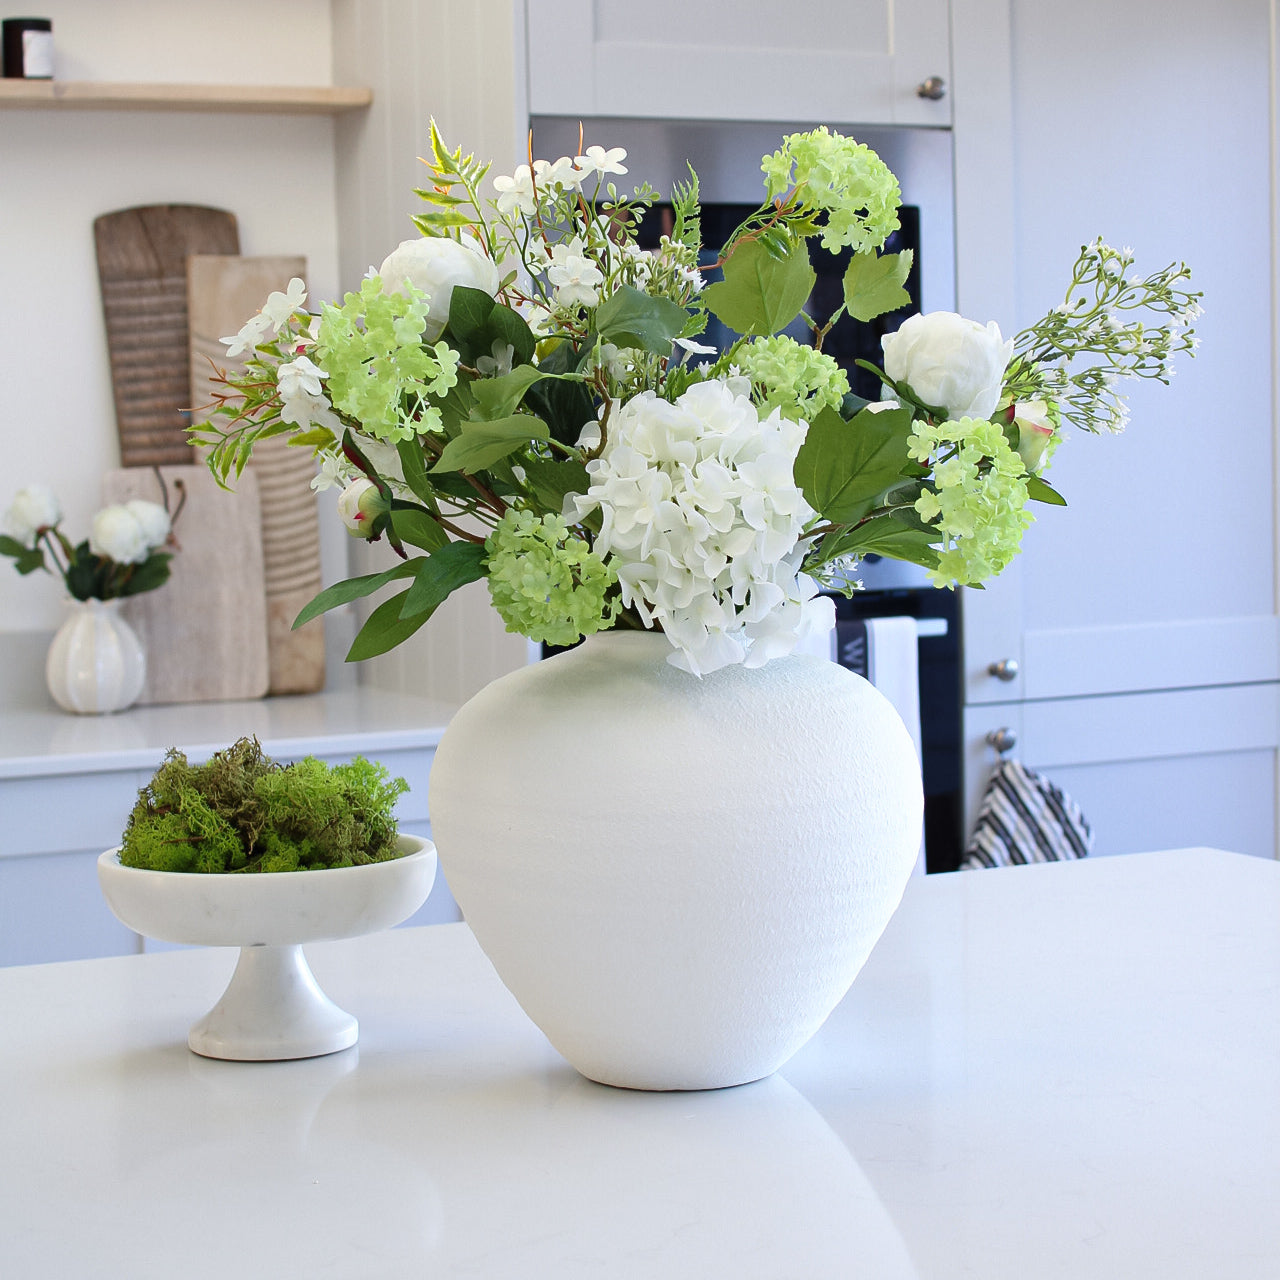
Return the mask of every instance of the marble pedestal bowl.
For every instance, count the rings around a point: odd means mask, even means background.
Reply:
[[[353,937],[390,928],[411,916],[427,900],[438,864],[434,844],[420,837],[400,836],[402,856],[387,861],[349,868],[241,875],[164,872],[122,866],[117,847],[98,858],[99,881],[110,910],[131,930],[158,940],[193,945],[240,947],[239,961],[227,989],[214,1008],[190,1029],[188,1047],[204,1057],[249,1061],[283,1060],[319,1056],[351,1047],[358,1040],[358,1020],[334,1004],[319,987],[301,950],[304,943]]]

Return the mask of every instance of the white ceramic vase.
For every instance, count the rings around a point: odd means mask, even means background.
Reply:
[[[775,660],[758,669],[725,668],[699,680],[665,662],[671,648],[661,634],[616,632],[592,637],[578,649],[512,673],[486,687],[457,713],[439,746],[430,777],[430,812],[443,872],[477,940],[514,996],[561,1054],[586,1077],[607,1084],[644,1089],[706,1089],[742,1083],[772,1074],[814,1034],[850,986],[897,907],[918,854],[922,812],[921,773],[910,736],[891,704],[866,681],[833,663],[805,655]]]
[[[120,613],[121,600],[68,600],[68,614],[55,634],[46,659],[46,681],[51,696],[62,710],[79,713],[104,713],[122,710],[132,705],[142,691],[146,671],[145,654],[136,633]]]

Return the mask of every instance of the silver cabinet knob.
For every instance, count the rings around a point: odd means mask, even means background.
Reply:
[[[1017,678],[1020,669],[1018,661],[1012,657],[988,664],[987,670],[989,674],[1004,682],[1012,682]]]
[[[1007,727],[1002,727],[986,734],[985,741],[1002,755],[1016,747],[1017,739],[1016,734]]]
[[[917,86],[916,91],[918,97],[925,99],[936,101],[944,97],[945,93],[945,81],[940,76],[929,76]]]

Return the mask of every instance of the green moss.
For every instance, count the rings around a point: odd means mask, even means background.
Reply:
[[[360,865],[396,857],[397,830],[393,815],[396,799],[409,789],[403,778],[392,778],[386,769],[361,757],[332,767],[312,757],[284,767],[265,756],[257,739],[241,739],[203,764],[191,765],[183,753],[172,748],[150,782],[141,790],[124,834],[120,858],[124,865],[147,869],[206,873],[307,870]]]

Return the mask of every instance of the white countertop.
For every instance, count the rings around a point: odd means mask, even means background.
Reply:
[[[816,1038],[772,1080],[716,1093],[655,1095],[612,1090],[578,1078],[521,1014],[461,924],[406,930],[307,949],[321,986],[362,1021],[359,1047],[327,1058],[276,1065],[200,1060],[185,1049],[186,1028],[221,994],[235,953],[195,951],[0,970],[0,1257],[13,1277],[366,1278],[476,1277],[571,1280],[812,1280],[861,1275],[873,1280],[1260,1280],[1280,1270],[1280,865],[1228,854],[1195,850],[913,879],[903,905],[852,991]]]
[[[382,751],[400,747],[436,746],[455,708],[431,699],[361,687],[332,692],[241,701],[136,706],[112,715],[71,715],[44,703],[6,708],[0,719],[0,779],[156,767],[166,749],[174,745],[199,760],[242,736],[256,735],[269,755],[282,757]]]

